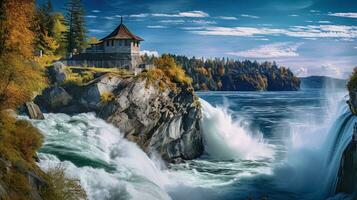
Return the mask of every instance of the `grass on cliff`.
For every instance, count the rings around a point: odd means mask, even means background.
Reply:
[[[154,85],[158,87],[162,90],[164,90],[166,86],[169,86],[172,90],[177,91],[177,86],[191,86],[192,82],[192,79],[186,74],[184,69],[179,65],[178,65],[172,57],[168,55],[164,55],[154,60],[154,68],[145,71],[140,74],[139,77],[146,78],[147,80],[147,85]]]
[[[355,67],[352,74],[349,79],[348,84],[347,82],[347,87],[349,91],[356,91],[357,89],[357,67]]]
[[[89,82],[101,75],[108,74],[115,76],[123,77],[124,78],[133,76],[133,74],[127,70],[123,69],[115,68],[106,68],[86,67],[76,67],[70,66],[66,68],[67,74],[67,78],[65,81],[64,86],[80,86]]]

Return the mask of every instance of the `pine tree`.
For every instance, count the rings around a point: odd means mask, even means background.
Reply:
[[[80,51],[86,47],[87,43],[86,30],[85,26],[84,13],[84,9],[82,5],[82,1],[80,0],[69,0],[66,10],[67,12],[65,18],[66,16],[66,25],[68,26],[68,30],[66,34],[67,48],[68,54],[71,54]]]
[[[33,30],[35,34],[35,38],[34,43],[35,51],[41,51],[45,54],[48,55],[52,55],[56,50],[59,46],[59,44],[55,41],[54,37],[55,33],[54,32],[55,20],[54,18],[52,4],[50,0],[49,0],[39,8],[36,10],[35,19],[33,25]]]

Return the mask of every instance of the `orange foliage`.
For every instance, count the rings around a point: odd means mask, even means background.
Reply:
[[[15,52],[27,59],[32,57],[33,53],[32,45],[34,37],[34,33],[30,30],[32,23],[32,17],[34,13],[35,4],[33,0],[2,0],[2,7],[4,18],[1,24],[1,29],[2,29],[0,38],[2,39],[1,44],[4,44],[2,48],[2,52],[6,51]]]

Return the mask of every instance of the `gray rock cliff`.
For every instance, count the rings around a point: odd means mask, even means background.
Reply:
[[[198,100],[191,87],[180,85],[174,89],[166,85],[159,87],[153,84],[149,84],[145,77],[128,77],[124,78],[110,74],[107,74],[95,79],[85,85],[74,88],[67,92],[65,88],[59,87],[53,87],[46,89],[42,96],[39,96],[36,103],[45,107],[44,109],[49,112],[61,112],[71,114],[85,112],[96,112],[97,116],[107,121],[120,129],[126,138],[138,144],[147,154],[157,153],[165,160],[169,162],[179,162],[186,159],[193,159],[199,157],[203,152],[202,134],[199,122],[202,116]]]

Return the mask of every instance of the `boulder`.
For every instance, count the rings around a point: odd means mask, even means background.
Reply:
[[[26,109],[25,109],[27,113],[31,120],[32,119],[45,119],[43,114],[40,109],[38,105],[33,102],[27,102],[26,101],[25,106]]]
[[[81,105],[89,109],[96,110],[100,104],[102,100],[102,96],[105,95],[111,95],[115,89],[119,87],[123,80],[123,79],[119,78],[119,77],[108,74],[105,75],[100,77],[99,77],[88,83],[83,87],[82,86],[80,94],[81,92],[80,98],[79,100]]]
[[[36,96],[35,102],[42,107],[43,107],[48,111],[55,112],[60,110],[64,107],[68,106],[71,102],[72,101],[72,97],[64,88],[56,86],[52,86],[44,90],[42,95],[37,97]]]
[[[48,72],[50,76],[52,83],[56,83],[60,85],[60,84],[64,83],[64,82],[67,78],[68,77],[64,64],[60,62],[57,62],[48,68]]]

